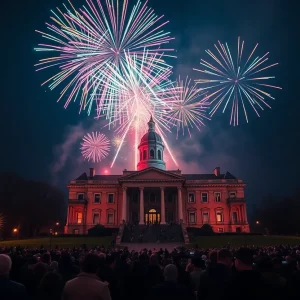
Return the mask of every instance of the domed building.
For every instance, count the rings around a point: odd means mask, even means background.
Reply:
[[[139,153],[139,160],[136,171],[125,170],[119,175],[96,175],[94,168],[90,168],[90,174],[84,173],[68,185],[69,193],[67,223],[65,227],[65,234],[86,234],[89,229],[94,227],[98,224],[111,228],[121,228],[123,223],[133,223],[143,225],[157,223],[163,226],[168,223],[180,224],[181,228],[200,227],[209,223],[215,232],[249,232],[249,225],[247,219],[246,202],[244,194],[245,183],[228,172],[221,174],[219,166],[210,174],[184,174],[179,170],[166,170],[166,164],[164,160],[164,146],[162,138],[155,130],[155,123],[151,117],[148,123],[148,130],[142,138],[138,147]]]

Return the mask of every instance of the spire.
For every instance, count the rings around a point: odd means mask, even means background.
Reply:
[[[155,132],[155,122],[153,120],[152,114],[148,123],[148,129],[149,127],[148,131],[151,132],[149,131]]]

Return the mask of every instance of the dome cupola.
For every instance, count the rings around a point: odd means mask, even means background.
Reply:
[[[164,170],[166,169],[166,165],[163,159],[163,155],[164,147],[163,142],[161,137],[155,130],[155,123],[153,120],[152,115],[148,123],[148,131],[142,138],[140,143],[138,147],[140,155],[140,159],[136,169],[141,170],[146,168],[153,167]]]

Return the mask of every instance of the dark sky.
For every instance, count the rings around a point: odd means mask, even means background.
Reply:
[[[248,197],[250,203],[259,202],[263,196],[271,193],[280,194],[293,194],[299,186],[300,158],[299,144],[300,138],[299,113],[300,109],[299,88],[299,30],[299,6],[298,1],[284,0],[184,0],[150,0],[149,3],[158,14],[163,14],[171,22],[167,27],[176,39],[173,45],[177,50],[178,59],[172,62],[175,68],[175,74],[189,75],[195,79],[198,75],[191,69],[199,67],[200,58],[204,56],[204,50],[212,47],[217,40],[227,42],[235,47],[238,35],[244,39],[249,50],[259,41],[259,55],[270,51],[271,62],[279,62],[280,66],[270,71],[284,90],[275,92],[276,101],[272,103],[272,110],[265,110],[258,119],[252,113],[249,124],[242,124],[238,128],[229,126],[228,115],[217,115],[200,134],[195,133],[192,140],[183,138],[176,142],[173,137],[168,138],[180,162],[179,166],[186,173],[195,171],[210,172],[217,166],[221,166],[222,171],[228,170],[248,183]],[[85,131],[97,128],[93,119],[85,114],[78,115],[78,103],[72,103],[66,111],[63,107],[63,102],[56,103],[57,93],[40,86],[41,82],[47,78],[42,72],[36,73],[33,66],[40,57],[32,50],[40,40],[38,34],[33,30],[45,28],[44,22],[49,21],[50,10],[61,5],[61,0],[14,0],[1,3],[1,63],[2,69],[1,82],[1,156],[0,171],[14,171],[27,178],[51,182],[63,187],[69,180],[88,168],[91,164],[83,163],[78,150],[80,138]],[[113,172],[119,172],[126,167],[126,161],[122,160]],[[99,172],[109,164],[104,163],[96,166]],[[75,0],[71,2],[76,6],[83,4],[84,0]]]

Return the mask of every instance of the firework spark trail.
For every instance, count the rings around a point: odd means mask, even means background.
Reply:
[[[117,98],[110,89],[106,87],[108,64],[120,69],[126,60],[124,53],[128,51],[136,56],[136,60],[143,60],[144,48],[148,49],[148,55],[159,53],[163,56],[172,56],[165,54],[174,50],[165,47],[173,38],[163,30],[168,21],[162,22],[163,16],[157,16],[152,8],[147,6],[147,1],[143,4],[138,0],[130,11],[128,7],[128,0],[123,0],[123,5],[119,5],[119,0],[106,0],[106,5],[101,4],[100,0],[86,0],[87,5],[77,10],[69,0],[69,7],[65,5],[63,10],[52,11],[51,23],[47,23],[47,32],[38,31],[47,42],[39,45],[35,51],[48,53],[48,57],[40,60],[36,65],[37,71],[49,68],[57,68],[56,73],[42,84],[48,84],[51,90],[63,85],[58,101],[66,96],[65,109],[73,101],[80,99],[80,111],[87,109],[89,115],[92,110],[95,96],[99,97],[99,84],[102,88],[102,96],[97,103],[97,115],[106,114],[106,118],[110,120],[115,108],[115,102]],[[104,112],[101,108],[103,104],[107,104]]]
[[[103,159],[109,154],[110,148],[110,142],[107,137],[103,134],[97,132],[93,132],[90,134],[88,133],[83,139],[83,141],[81,145],[81,151],[84,158],[89,161],[91,160],[94,162],[99,162]]]
[[[217,52],[215,55],[211,50],[206,50],[206,52],[214,62],[214,64],[202,59],[200,63],[206,69],[193,69],[205,74],[211,78],[195,80],[198,83],[204,87],[200,90],[210,92],[205,98],[212,106],[209,116],[213,116],[222,106],[224,114],[226,110],[231,104],[230,124],[236,126],[239,124],[239,115],[240,105],[247,123],[249,122],[247,106],[250,106],[254,110],[258,117],[260,117],[259,110],[264,110],[264,106],[271,108],[267,102],[268,98],[274,100],[271,94],[262,89],[261,87],[277,89],[281,89],[280,87],[259,82],[276,78],[273,76],[261,76],[256,74],[278,65],[278,63],[270,64],[266,65],[268,59],[269,51],[261,57],[253,57],[258,45],[257,43],[253,50],[252,50],[245,63],[243,63],[244,43],[238,37],[237,56],[234,60],[227,43],[223,45],[220,41],[214,45]]]
[[[176,127],[177,135],[177,139],[180,131],[182,131],[183,136],[186,130],[191,138],[191,130],[195,128],[200,131],[200,127],[205,125],[204,123],[204,119],[209,119],[206,114],[207,109],[209,108],[209,104],[205,95],[199,88],[197,88],[196,84],[192,85],[191,81],[188,77],[183,81],[179,76],[176,88],[172,89],[175,94],[172,100],[172,109],[168,111],[168,118],[170,118],[170,122]]]

